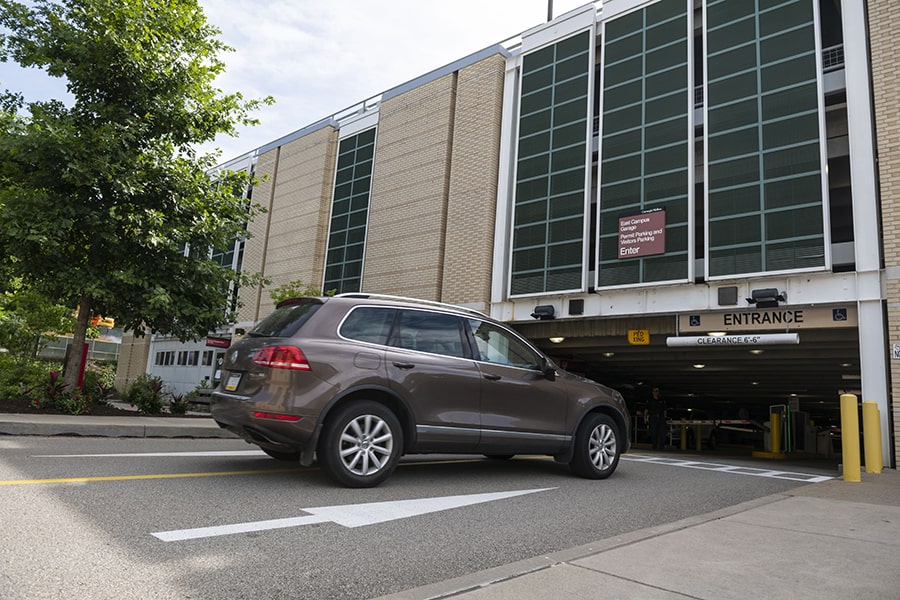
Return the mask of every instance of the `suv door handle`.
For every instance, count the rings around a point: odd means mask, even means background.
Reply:
[[[393,365],[398,368],[403,369],[410,369],[414,368],[415,365],[411,363],[403,363],[393,362]]]
[[[501,379],[501,376],[493,374],[483,374],[483,377],[488,380],[493,381],[497,381]]]

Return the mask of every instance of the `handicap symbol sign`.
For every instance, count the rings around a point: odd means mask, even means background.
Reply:
[[[847,321],[847,308],[834,308],[833,311],[833,321]]]
[[[700,315],[690,315],[689,318],[689,326],[692,327],[699,327],[701,324],[701,319]]]

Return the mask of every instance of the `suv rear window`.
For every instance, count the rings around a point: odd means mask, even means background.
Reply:
[[[257,325],[254,329],[249,332],[249,336],[264,337],[289,337],[295,334],[299,329],[321,306],[321,301],[314,299],[298,299],[279,306],[276,310]]]
[[[383,345],[386,345],[396,310],[392,308],[368,307],[359,307],[352,310],[340,326],[339,335],[349,339]]]

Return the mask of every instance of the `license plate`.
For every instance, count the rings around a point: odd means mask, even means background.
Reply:
[[[225,390],[230,391],[234,391],[238,388],[241,378],[241,374],[237,373],[231,373],[227,381],[225,386]]]

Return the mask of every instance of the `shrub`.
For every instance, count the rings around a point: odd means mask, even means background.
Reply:
[[[129,387],[125,394],[124,400],[137,408],[141,414],[161,414],[164,403],[164,395],[163,391],[164,383],[161,377],[148,374],[144,374],[137,378]]]
[[[55,399],[54,404],[58,411],[68,414],[75,415],[85,414],[90,412],[91,400],[89,396],[83,394],[78,390],[64,391],[58,394]]]
[[[171,396],[171,402],[169,409],[172,414],[185,415],[190,405],[191,396],[179,393],[173,393]]]
[[[83,393],[93,398],[94,402],[101,405],[106,404],[115,392],[114,388],[116,367],[116,363],[96,362],[90,362],[85,372],[83,386]]]
[[[38,360],[18,360],[14,357],[6,353],[0,353],[0,398],[7,399],[15,399],[32,400],[43,397],[44,388],[47,383],[48,372],[61,370],[62,365],[55,362],[46,362]]]

